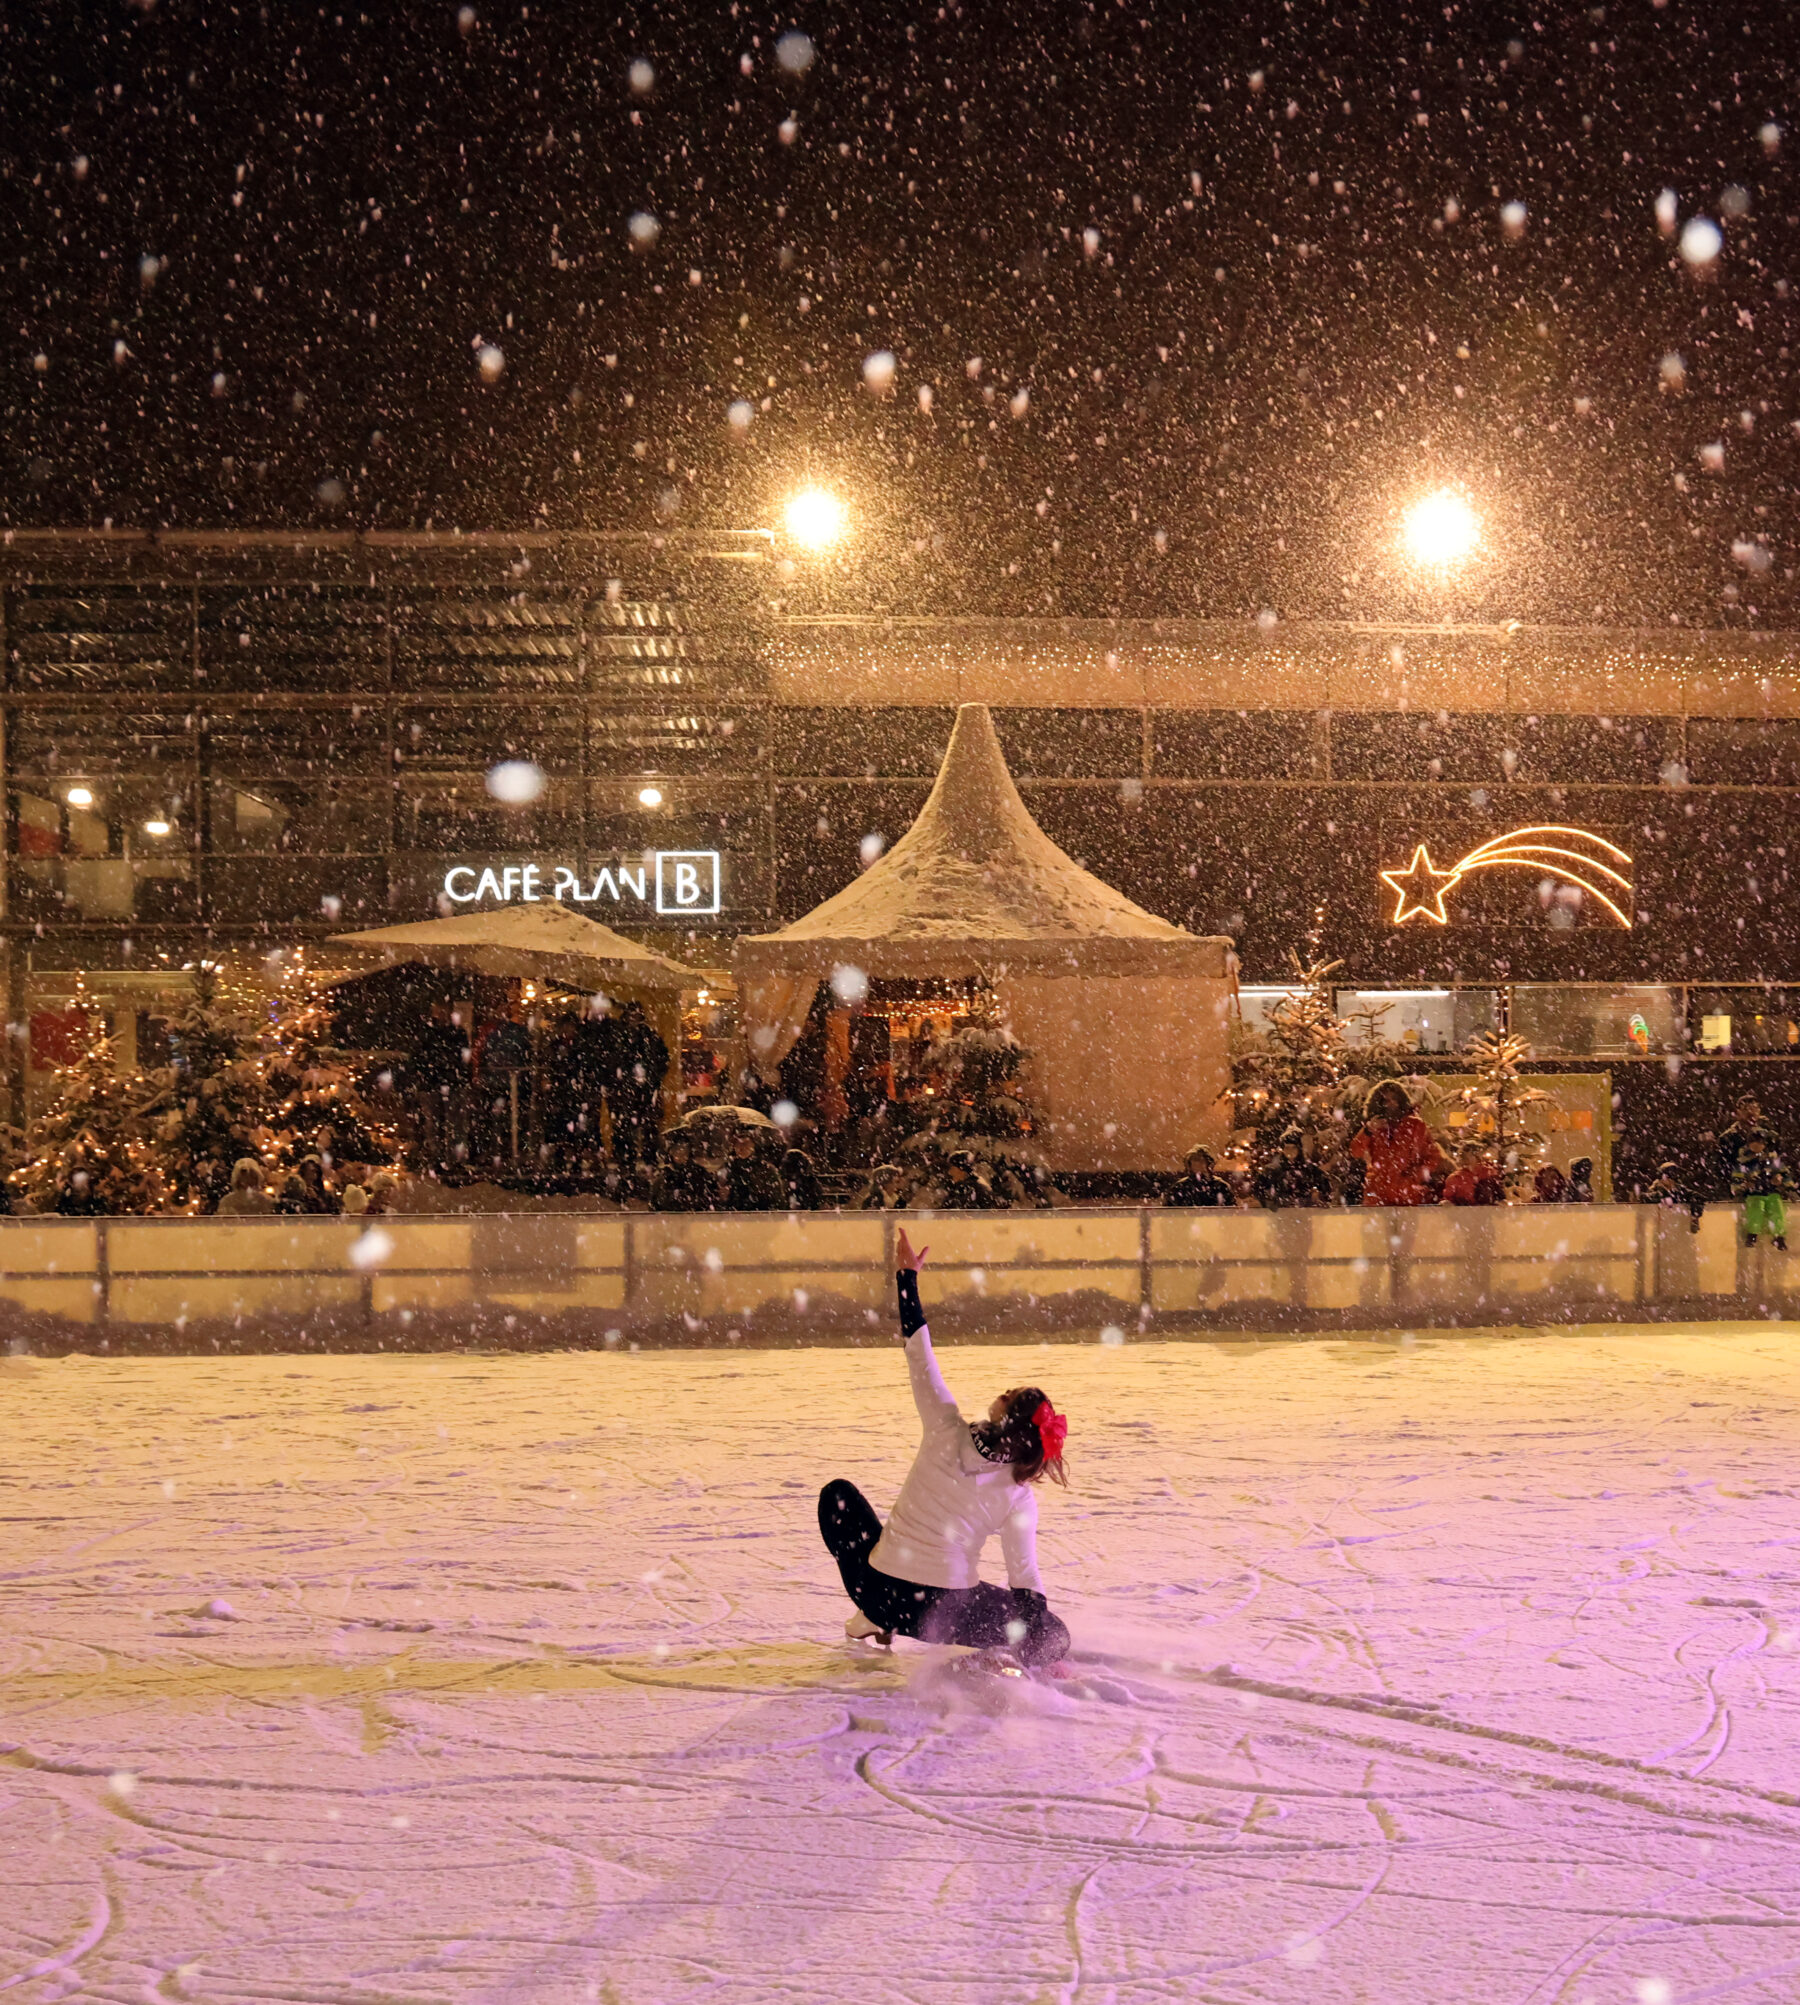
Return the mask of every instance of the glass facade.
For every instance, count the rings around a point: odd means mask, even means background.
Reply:
[[[1480,715],[1413,709],[1379,683],[1384,651],[1346,629],[1295,638],[1278,689],[1259,674],[1252,641],[1216,628],[1186,637],[965,623],[955,631],[793,612],[764,540],[589,539],[321,538],[308,547],[140,537],[124,554],[100,537],[0,549],[8,1022],[22,1026],[75,967],[114,977],[123,1018],[141,1013],[127,981],[209,954],[248,955],[365,926],[420,919],[527,884],[580,886],[583,909],[714,967],[736,933],[777,928],[837,891],[913,821],[935,776],[961,698],[986,700],[1027,806],[1049,835],[1110,885],[1188,929],[1235,938],[1247,1025],[1281,995],[1293,952],[1321,924],[1343,1014],[1367,1032],[1437,1058],[1504,1022],[1547,1057],[1600,1064],[1701,1053],[1750,1062],[1800,1052],[1800,980],[1780,931],[1800,727],[1783,719],[1614,714],[1598,693],[1549,702],[1550,670]],[[1628,926],[1534,866],[1470,875],[1445,916],[1398,923],[1383,876],[1428,843],[1440,870],[1514,829],[1574,825],[1629,859]],[[659,857],[717,859],[705,896],[679,910],[654,895]],[[501,760],[530,761],[543,781],[529,802],[497,801],[487,774]],[[1130,647],[1144,653],[1140,700],[1094,699]],[[1092,678],[1047,664],[1089,648]],[[1457,670],[1493,693],[1493,677],[1472,657]]]

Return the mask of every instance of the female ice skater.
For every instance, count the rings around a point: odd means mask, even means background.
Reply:
[[[1049,1666],[1069,1652],[1070,1632],[1048,1608],[1036,1564],[1037,1481],[1045,1475],[1067,1487],[1062,1452],[1068,1425],[1038,1388],[1012,1389],[996,1398],[984,1423],[964,1422],[937,1368],[920,1302],[916,1275],[929,1249],[914,1254],[902,1229],[897,1246],[899,1311],[914,1398],[925,1432],[885,1530],[861,1492],[849,1481],[833,1480],[819,1495],[820,1529],[857,1611],[845,1624],[848,1636],[889,1641],[895,1632],[930,1642],[1009,1652],[1027,1667]],[[1010,1584],[1004,1589],[979,1581],[979,1562],[986,1540],[999,1532]]]

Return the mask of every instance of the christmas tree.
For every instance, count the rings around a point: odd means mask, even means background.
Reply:
[[[1003,1202],[1048,1202],[1049,1174],[1045,1157],[1032,1141],[1033,1118],[1020,1076],[1031,1055],[1003,1024],[990,1017],[977,1017],[963,1024],[944,1041],[938,1052],[939,1082],[927,1124],[903,1143],[898,1160],[907,1173],[907,1193],[942,1186],[950,1156],[964,1152],[975,1159],[979,1173]]]
[[[254,992],[231,983],[220,966],[204,961],[194,968],[191,994],[179,1012],[163,1020],[171,1061],[154,1076],[159,1091],[149,1118],[157,1163],[172,1204],[179,1209],[210,1209],[228,1183],[233,1164],[245,1156],[268,1162],[270,1099],[260,1045]]]
[[[267,1080],[271,1101],[272,1161],[284,1171],[313,1153],[336,1164],[393,1166],[399,1159],[400,1142],[392,1126],[377,1117],[361,1090],[359,1070],[331,1041],[334,1012],[326,980],[299,949],[289,959],[273,1002],[273,1023],[268,1037]]]
[[[1330,1121],[1337,1090],[1351,1069],[1345,1023],[1337,1014],[1332,980],[1343,962],[1319,957],[1326,908],[1319,907],[1306,939],[1306,957],[1289,950],[1295,989],[1267,1011],[1267,1031],[1240,1044],[1234,1069],[1238,1090],[1249,1103],[1247,1124],[1275,1134],[1288,1126],[1316,1127]]]
[[[1526,1084],[1519,1067],[1532,1056],[1532,1046],[1520,1036],[1487,1031],[1474,1038],[1464,1050],[1477,1075],[1473,1083],[1460,1091],[1456,1098],[1471,1116],[1466,1131],[1491,1147],[1510,1183],[1521,1181],[1529,1167],[1541,1158],[1548,1136],[1534,1124],[1533,1109],[1554,1104],[1554,1095]]]
[[[84,975],[77,973],[70,1015],[78,1023],[79,1051],[54,1071],[48,1103],[27,1123],[21,1162],[7,1177],[14,1201],[38,1212],[54,1211],[67,1190],[84,1203],[115,1212],[150,1212],[160,1207],[165,1189],[148,1128],[159,1096],[158,1084],[139,1073],[119,1074],[116,1043],[89,992]]]

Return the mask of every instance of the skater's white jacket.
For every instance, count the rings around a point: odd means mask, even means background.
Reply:
[[[880,1538],[870,1553],[870,1565],[894,1578],[937,1587],[966,1588],[978,1584],[981,1553],[989,1537],[999,1533],[1010,1587],[1043,1593],[1036,1560],[1037,1499],[1031,1487],[1014,1481],[1010,1464],[991,1462],[981,1455],[936,1365],[928,1328],[920,1327],[905,1344],[912,1389],[924,1430],[922,1442]]]

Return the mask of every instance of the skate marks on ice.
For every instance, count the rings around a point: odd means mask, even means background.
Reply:
[[[818,1481],[847,1470],[887,1502],[911,1447],[869,1427],[869,1355],[93,1363],[8,1373],[15,1453],[1,1473],[0,1980],[11,1999],[397,2001],[837,2001],[882,1986],[905,2001],[1403,2000],[1541,2005],[1719,1998],[1768,2005],[1800,1993],[1799,1515],[1790,1335],[1765,1330],[1446,1345],[1130,1346],[1054,1353],[1055,1394],[1077,1416],[1077,1491],[1045,1503],[1045,1571],[1078,1639],[1071,1680],[999,1679],[949,1669],[956,1652],[853,1649],[811,1519]],[[944,1352],[964,1402],[1053,1368],[1043,1353]]]

